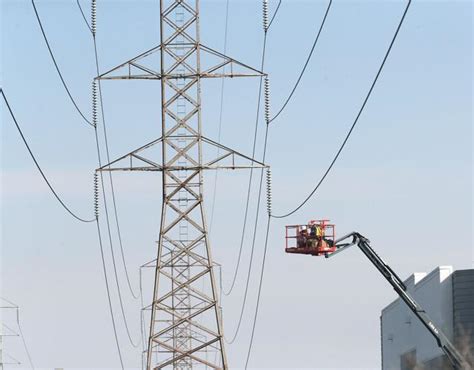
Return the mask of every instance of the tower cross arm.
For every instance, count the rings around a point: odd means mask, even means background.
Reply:
[[[186,60],[192,58],[199,51],[203,57],[207,57],[213,60],[206,66],[203,65],[202,71],[192,70],[178,72],[173,69],[161,73],[160,59],[154,55],[160,53],[162,49],[161,45],[153,48],[119,65],[96,77],[97,80],[148,80],[175,79],[211,78],[260,77],[267,76],[264,72],[236,60],[202,44],[196,43],[181,43],[176,45],[172,44],[166,46],[167,54],[172,57],[177,58],[176,64],[186,63]],[[187,50],[185,57],[179,57],[171,52],[175,48],[182,48]]]
[[[198,165],[191,163],[185,165],[173,164],[169,164],[165,166],[158,164],[161,158],[149,159],[155,152],[151,148],[158,144],[167,145],[165,141],[160,138],[151,142],[108,163],[97,169],[97,171],[179,171],[188,170],[192,171],[230,169],[232,170],[239,169],[249,169],[268,168],[268,165],[203,136],[199,138],[192,136],[187,136],[188,139],[193,138],[197,144],[182,149],[182,156],[187,151],[191,151],[195,146],[201,144],[217,149],[220,153],[214,158],[208,160]],[[153,153],[148,153],[148,151],[153,151]]]

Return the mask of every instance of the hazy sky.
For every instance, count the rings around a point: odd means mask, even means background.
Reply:
[[[336,222],[338,235],[357,230],[371,239],[374,247],[404,279],[415,271],[430,271],[438,265],[452,265],[457,269],[473,267],[472,220],[472,3],[468,1],[414,1],[378,84],[342,157],[318,193],[298,214],[272,223],[262,302],[251,363],[252,368],[368,369],[380,367],[379,317],[381,309],[396,297],[387,283],[356,248],[329,260],[284,254],[284,226],[324,217]],[[36,367],[117,368],[118,364],[105,293],[95,226],[78,223],[60,208],[35,169],[6,110],[2,104],[2,295],[20,306],[24,332]],[[358,110],[374,76],[404,9],[405,1],[335,1],[306,75],[292,101],[270,130],[268,160],[273,172],[273,210],[277,215],[292,209],[308,194],[338,148]],[[81,121],[68,99],[51,62],[29,0],[2,0],[2,85],[34,152],[55,187],[72,209],[87,219],[93,215],[92,174],[97,166],[93,131]],[[272,113],[280,107],[300,71],[326,8],[326,1],[284,1],[268,38],[266,73],[270,73]],[[160,136],[159,82],[113,81],[102,84],[107,122],[112,159]],[[75,2],[37,0],[37,6],[63,74],[80,107],[90,115],[91,80],[95,74],[92,41]],[[138,266],[155,258],[160,210],[160,177],[154,174],[116,174],[116,190],[125,250],[134,286],[138,286]],[[101,71],[108,69],[158,44],[158,1],[107,1],[98,4],[98,42]],[[212,237],[214,258],[223,265],[223,285],[228,289],[238,251],[248,173],[227,172],[219,174]],[[256,79],[225,81],[222,143],[245,153],[251,154],[258,83]],[[228,55],[258,68],[262,41],[261,1],[230,1]],[[243,367],[249,338],[262,255],[263,221],[259,228],[249,301],[239,339],[227,349],[231,368]],[[202,43],[223,50],[225,1],[203,1],[201,11]],[[223,300],[225,333],[230,337],[237,322],[249,257],[251,232],[247,234],[243,262],[235,293]],[[219,113],[220,81],[203,82],[203,124],[205,136],[216,139]],[[121,280],[126,300],[126,311],[134,337],[139,337],[139,304],[127,295],[125,281]],[[116,305],[120,340],[127,366],[138,367],[140,351],[129,347]],[[12,339],[5,344],[6,350],[28,364],[20,342]],[[152,275],[144,274],[145,302],[150,300]],[[211,207],[213,174],[207,178],[207,208]],[[253,223],[257,190],[254,186],[251,211]],[[89,13],[89,2],[83,1],[84,10]]]

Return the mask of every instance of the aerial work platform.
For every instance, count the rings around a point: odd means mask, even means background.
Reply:
[[[292,225],[286,226],[285,249],[286,253],[295,254],[302,254],[316,256],[322,256],[329,258],[353,246],[357,246],[362,253],[366,256],[385,278],[412,312],[420,321],[434,338],[439,348],[443,351],[454,370],[474,370],[470,365],[439,327],[434,323],[426,312],[410,295],[404,283],[388,264],[383,261],[370,245],[370,241],[359,233],[353,232],[335,240],[335,225],[329,224],[329,220],[312,220],[306,225]]]
[[[286,245],[285,249],[286,253],[303,254],[317,256],[327,255],[334,252],[336,250],[335,239],[335,227],[333,224],[329,224],[329,220],[311,220],[305,225],[292,225],[286,226]]]

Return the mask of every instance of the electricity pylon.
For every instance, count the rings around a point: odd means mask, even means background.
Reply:
[[[157,258],[155,262],[155,278],[147,353],[147,370],[168,368],[177,369],[228,369],[223,338],[223,326],[204,208],[203,170],[265,168],[264,164],[233,150],[202,135],[201,106],[201,79],[208,78],[241,77],[264,77],[263,73],[201,44],[199,20],[199,0],[160,0],[160,45],[98,76],[100,80],[134,79],[157,80],[161,81],[161,137],[101,167],[98,171],[160,171],[162,175],[162,194],[163,200]],[[209,157],[218,148],[217,157]],[[218,356],[209,356],[210,352]]]

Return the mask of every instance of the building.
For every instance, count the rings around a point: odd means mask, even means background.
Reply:
[[[474,370],[474,269],[453,271],[452,266],[440,266],[430,273],[414,273],[405,282],[409,293],[421,306],[438,326],[471,364]],[[446,370],[452,367],[447,363],[443,353],[438,347],[433,337],[402,300],[397,299],[382,310],[381,319],[382,370]]]

